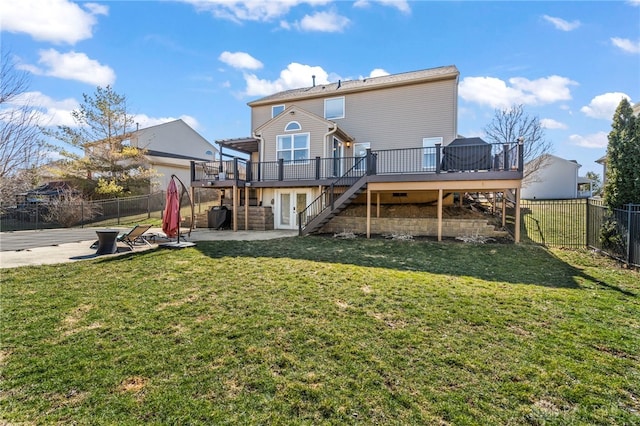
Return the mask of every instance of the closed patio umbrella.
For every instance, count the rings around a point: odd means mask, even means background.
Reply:
[[[162,231],[170,238],[179,235],[180,215],[180,204],[178,190],[176,184],[172,176],[172,178],[167,188],[166,200],[166,204],[162,220]]]

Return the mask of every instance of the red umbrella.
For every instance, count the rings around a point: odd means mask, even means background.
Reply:
[[[170,238],[178,235],[180,222],[180,204],[177,186],[172,176],[172,178],[167,188],[166,205],[162,220],[162,231]]]

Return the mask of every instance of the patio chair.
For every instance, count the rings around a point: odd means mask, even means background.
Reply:
[[[126,244],[133,250],[136,243],[140,243],[144,244],[151,245],[147,240],[144,235],[151,227],[152,225],[143,224],[134,226],[130,231],[118,235],[117,240],[118,242],[122,242]]]

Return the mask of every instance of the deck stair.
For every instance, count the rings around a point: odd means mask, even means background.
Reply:
[[[351,168],[329,186],[299,214],[298,220],[299,228],[299,235],[307,235],[317,231],[343,210],[366,189],[369,175],[371,174],[375,163],[375,159],[369,152],[366,157],[359,158]]]
[[[326,206],[320,213],[309,219],[305,225],[300,227],[300,235],[306,235],[314,232],[320,229],[333,218],[342,211],[366,189],[367,181],[368,176],[364,175],[359,179],[336,198],[333,203],[329,202]]]

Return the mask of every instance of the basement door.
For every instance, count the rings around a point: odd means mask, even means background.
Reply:
[[[275,224],[276,229],[298,229],[298,213],[303,211],[306,207],[311,196],[307,190],[282,190],[277,192],[276,217]]]

